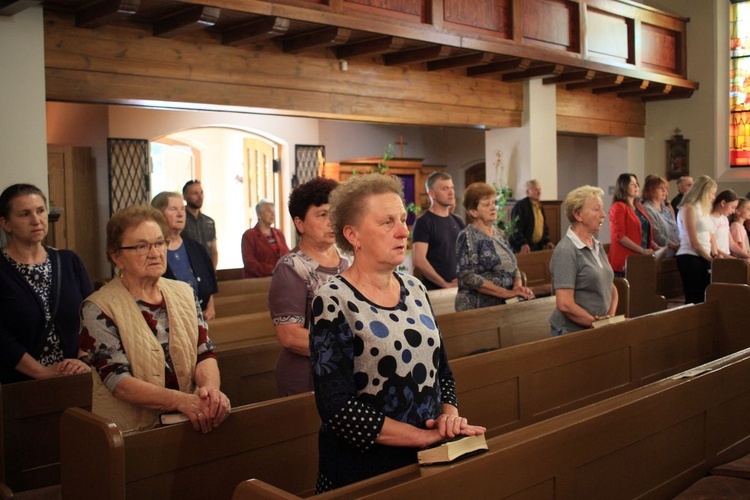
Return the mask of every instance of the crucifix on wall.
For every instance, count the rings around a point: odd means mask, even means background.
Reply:
[[[399,146],[399,158],[404,158],[404,146],[408,144],[403,140],[403,136],[399,136],[399,140],[394,143]]]

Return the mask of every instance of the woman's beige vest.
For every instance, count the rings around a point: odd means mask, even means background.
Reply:
[[[131,365],[131,372],[134,377],[161,387],[165,387],[165,369],[166,361],[163,349],[145,320],[136,302],[119,278],[115,278],[87,299],[99,307],[116,325],[125,352]],[[180,390],[189,394],[194,391],[194,375],[197,358],[198,324],[194,295],[190,286],[182,282],[161,278],[158,286],[164,298],[169,320],[169,352],[177,377]],[[93,382],[92,412],[112,420],[123,431],[153,427],[158,421],[160,411],[144,408],[115,398],[103,383],[96,370],[92,370]]]

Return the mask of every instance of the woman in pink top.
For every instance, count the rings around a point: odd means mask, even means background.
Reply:
[[[730,247],[733,256],[743,259],[750,264],[750,243],[748,239],[748,235],[744,225],[746,221],[750,219],[750,201],[746,198],[739,198],[737,207],[732,217],[730,227]]]

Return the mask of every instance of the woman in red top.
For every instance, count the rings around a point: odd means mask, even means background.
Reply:
[[[639,188],[637,177],[633,174],[625,173],[618,176],[612,207],[609,211],[610,227],[610,247],[608,257],[616,277],[625,277],[625,265],[627,256],[633,254],[653,255],[655,249],[660,248],[653,243],[652,225],[644,209],[638,200]]]

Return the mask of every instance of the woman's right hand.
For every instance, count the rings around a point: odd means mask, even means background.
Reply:
[[[176,409],[188,417],[192,424],[194,429],[203,433],[207,433],[213,431],[213,419],[210,417],[211,413],[210,403],[208,399],[202,398],[195,394],[180,393],[182,396],[181,400]]]

